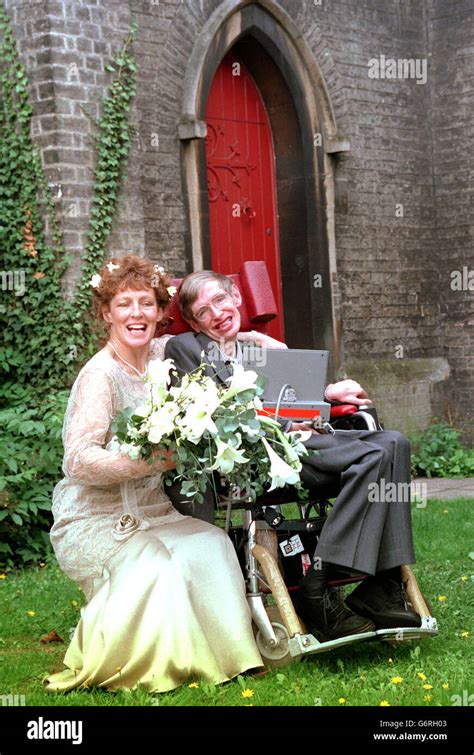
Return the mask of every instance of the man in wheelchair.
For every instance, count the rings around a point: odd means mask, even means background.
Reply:
[[[420,616],[409,607],[401,578],[400,565],[415,563],[412,536],[410,502],[402,496],[395,502],[369,501],[369,491],[381,481],[395,483],[394,490],[407,491],[410,480],[410,444],[403,435],[395,431],[337,430],[332,434],[321,433],[302,423],[287,423],[286,431],[307,430],[306,448],[318,450],[318,455],[302,458],[301,478],[309,491],[317,491],[322,476],[333,475],[335,480],[340,480],[340,491],[323,527],[310,569],[301,581],[297,610],[313,633],[329,640],[380,629],[420,626]],[[179,309],[193,331],[169,339],[164,356],[173,359],[178,373],[192,372],[203,360],[208,362],[207,374],[215,380],[224,382],[232,374],[232,364],[242,358],[242,340],[253,339],[258,345],[273,348],[287,348],[284,344],[260,333],[240,334],[240,293],[231,278],[209,271],[200,271],[186,276],[179,290]],[[326,400],[359,405],[371,403],[362,387],[353,380],[344,380],[327,387],[325,394]],[[367,576],[342,605],[328,582],[336,570]],[[197,515],[213,522],[213,508],[209,503]],[[176,500],[174,505],[185,513],[190,513],[189,504],[183,506]]]

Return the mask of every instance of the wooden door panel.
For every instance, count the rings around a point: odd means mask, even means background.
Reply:
[[[236,272],[244,260],[262,260],[266,262],[279,312],[277,320],[269,324],[268,333],[284,341],[276,193],[274,149],[270,124],[260,93],[242,63],[229,53],[220,64],[211,87],[206,110],[207,133],[206,148],[211,252],[212,269],[225,274]]]

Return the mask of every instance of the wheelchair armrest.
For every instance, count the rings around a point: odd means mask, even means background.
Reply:
[[[352,404],[339,404],[337,405],[332,405],[330,411],[330,419],[336,419],[336,418],[349,416],[353,414],[358,411],[358,407]]]
[[[330,415],[330,422],[334,429],[362,429],[375,431],[383,429],[379,422],[376,409],[372,406],[368,407],[366,406],[360,407],[350,404],[339,404],[331,406]]]

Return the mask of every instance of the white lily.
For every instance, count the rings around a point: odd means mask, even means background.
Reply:
[[[245,451],[239,449],[233,445],[224,442],[218,437],[216,437],[217,454],[214,463],[210,468],[212,470],[218,470],[223,474],[228,474],[232,472],[235,464],[248,462],[251,460],[244,456]],[[240,434],[236,433],[236,438],[238,442],[237,446],[240,444],[241,438]]]
[[[149,416],[152,406],[151,408],[151,403],[146,403],[148,404],[142,404],[133,409],[133,414],[140,417],[145,418]]]
[[[245,370],[243,366],[238,364],[233,364],[233,375],[225,381],[229,383],[229,388],[223,396],[223,400],[227,400],[234,397],[238,393],[251,389],[255,389],[256,387],[255,383],[258,378],[258,374],[252,370]]]
[[[147,368],[147,378],[151,388],[151,395],[154,406],[162,406],[165,401],[167,393],[167,388],[170,383],[170,372],[174,367],[174,363],[172,359],[161,360],[159,359],[153,359],[149,361]]]
[[[271,486],[268,491],[269,492],[277,488],[283,487],[287,484],[292,485],[296,484],[300,479],[298,471],[293,468],[276,453],[265,438],[261,438],[266,449],[270,462],[270,469],[269,473],[271,478]]]
[[[147,373],[150,380],[157,383],[163,383],[168,386],[170,382],[170,372],[174,367],[174,361],[170,359],[163,360],[159,359],[151,359],[148,364]]]
[[[176,420],[176,424],[181,431],[181,435],[193,443],[198,443],[205,431],[209,431],[213,435],[217,435],[218,431],[216,426],[211,416],[213,409],[210,412],[205,406],[204,408],[197,403],[192,403],[186,410],[186,414]]]
[[[127,455],[134,460],[138,459],[140,454],[140,448],[134,444],[128,443],[124,443],[120,445],[120,452]]]
[[[175,420],[180,410],[174,402],[166,402],[162,407],[150,415],[148,423],[148,439],[151,443],[158,444],[165,435],[172,433],[175,428]]]

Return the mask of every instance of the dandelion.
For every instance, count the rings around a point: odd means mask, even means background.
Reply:
[[[432,700],[432,695],[426,694],[428,695],[425,695],[423,699],[424,699],[424,701],[428,702]]]
[[[391,682],[394,684],[399,684],[403,682],[403,678],[399,676],[394,676],[393,678],[392,676]]]
[[[469,580],[469,577],[467,575],[463,575],[461,578],[462,581],[465,582]]]
[[[379,706],[384,707],[389,707],[390,705],[390,703],[386,700],[382,700],[379,705]]]
[[[339,704],[341,704],[341,705],[345,703],[346,702],[345,698],[341,697],[338,700]]]
[[[447,683],[443,683],[442,686],[443,689],[449,689],[449,684]]]
[[[439,595],[438,598],[439,601],[442,602],[446,601],[446,596],[444,595]]]
[[[461,632],[461,637],[468,637],[470,633],[468,633],[470,632],[465,630]]]
[[[78,601],[76,600],[72,600],[71,603],[73,607],[77,607],[78,605]]]
[[[449,513],[449,508],[448,510],[447,508],[443,510],[444,515],[445,514]]]
[[[1,573],[0,576],[0,580],[2,580],[6,579],[6,575],[7,576],[5,573]]]
[[[27,611],[27,615],[31,617],[35,616],[36,614],[36,612],[32,610],[28,610],[30,611]]]
[[[246,698],[250,698],[254,696],[254,692],[255,691],[248,688],[244,690],[243,690],[241,694],[242,694],[242,697]]]
[[[192,689],[194,688],[198,688],[199,686],[199,684],[195,682],[193,682],[188,685],[188,688]]]
[[[424,673],[420,672],[418,672],[417,675],[422,681],[426,681],[427,679],[426,675]]]
[[[423,687],[425,690],[429,690],[433,688],[434,687],[430,684],[424,684]]]

